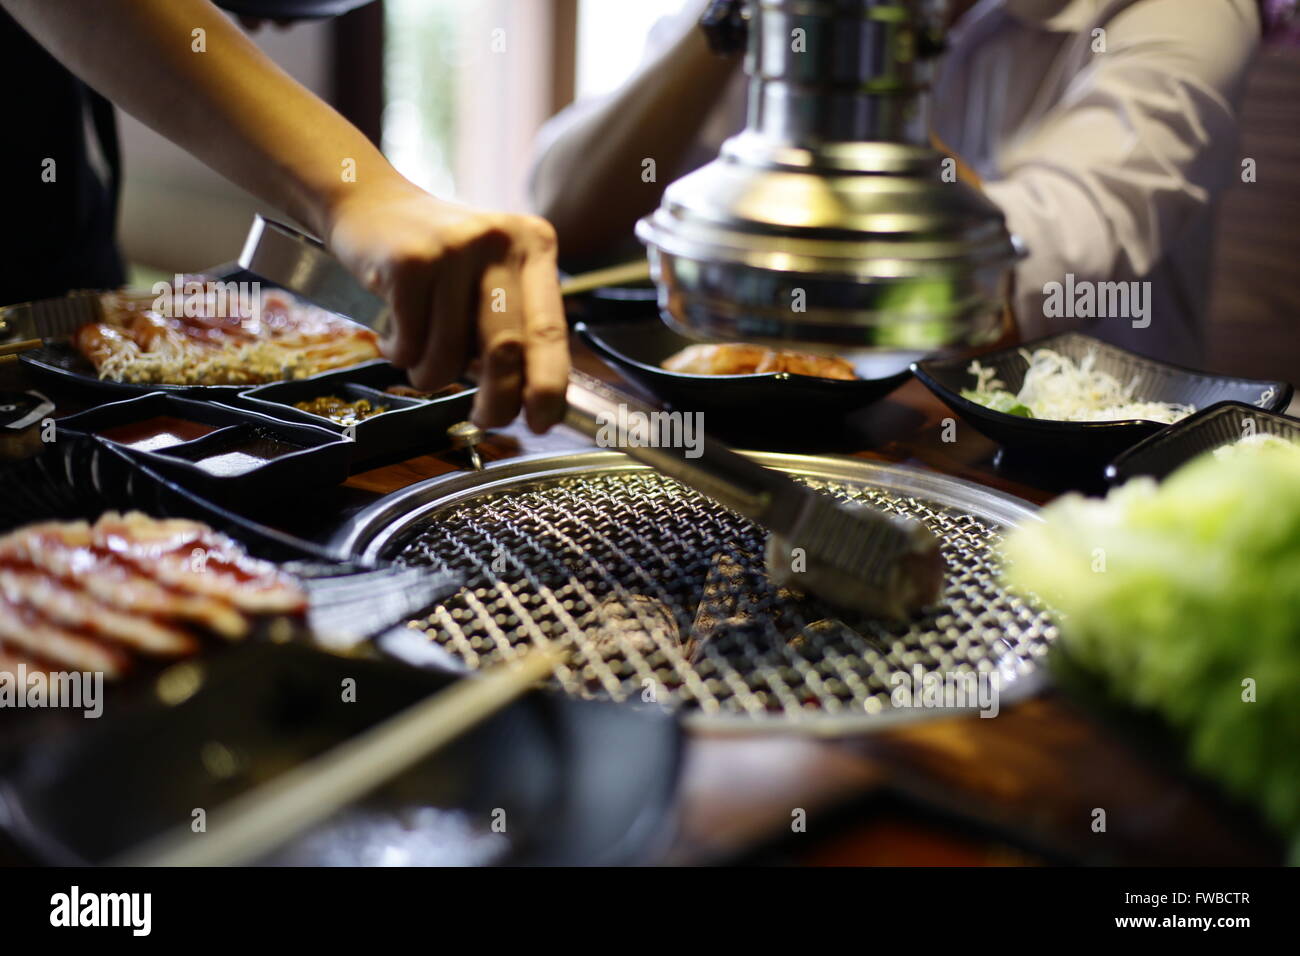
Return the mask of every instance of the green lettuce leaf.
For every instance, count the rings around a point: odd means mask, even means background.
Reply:
[[[1028,522],[1005,540],[1006,574],[1011,587],[1040,596],[1062,614],[1060,641],[1073,660],[1103,678],[1120,699],[1160,715],[1185,740],[1188,762],[1238,797],[1253,804],[1292,840],[1293,857],[1300,862],[1300,456],[1283,449],[1224,459],[1202,455],[1158,485],[1150,479],[1134,479],[1102,500],[1069,494],[1043,509],[1043,523]]]

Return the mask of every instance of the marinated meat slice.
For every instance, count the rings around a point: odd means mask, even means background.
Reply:
[[[13,675],[15,679],[23,667],[29,676],[36,673],[49,674],[48,666],[33,657],[26,656],[5,647],[0,642],[0,674],[6,674]]]
[[[125,613],[193,621],[221,636],[234,639],[246,636],[250,625],[241,612],[226,601],[202,595],[188,594],[159,584],[131,564],[94,545],[90,526],[83,522],[37,524],[0,538],[0,564],[37,569],[64,581],[78,585],[102,603]]]
[[[29,605],[11,603],[7,598],[0,597],[0,643],[39,658],[53,669],[100,672],[108,679],[120,677],[128,668],[128,658],[118,649],[91,639],[45,619]]]
[[[308,606],[305,594],[297,584],[274,565],[249,556],[238,543],[200,523],[179,519],[157,520],[136,512],[120,515],[110,512],[101,517],[91,530],[94,546],[122,558],[166,585],[197,595],[222,599],[250,614],[303,614]]]
[[[172,657],[189,655],[197,649],[197,641],[182,630],[148,618],[118,612],[80,589],[35,570],[0,569],[0,596],[11,605],[28,607],[52,623],[91,637],[101,638],[151,656]]]
[[[248,556],[238,543],[200,523],[180,520],[155,520],[135,511],[124,515],[108,512],[93,526],[83,522],[51,522],[31,525],[0,537],[0,663],[29,661],[45,672],[70,669],[101,672],[110,679],[123,675],[139,657],[176,658],[198,652],[202,634],[213,633],[232,639],[245,636],[260,615],[305,614],[307,598],[298,583],[273,565]]]

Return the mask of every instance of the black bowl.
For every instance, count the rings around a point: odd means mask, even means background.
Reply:
[[[1120,455],[1106,469],[1106,479],[1111,485],[1120,484],[1136,476],[1149,476],[1162,480],[1185,463],[1201,455],[1234,443],[1249,434],[1266,434],[1300,443],[1300,419],[1265,411],[1255,406],[1230,401],[1217,403],[1163,430]]]
[[[193,807],[214,808],[347,740],[452,683],[456,678],[385,661],[339,658],[295,644],[245,644],[189,664],[201,681],[196,692],[175,703],[164,703],[152,682],[128,700],[114,699],[101,720],[78,720],[76,729],[55,732],[43,721],[0,743],[0,822],[38,862],[65,864],[103,863],[191,820]],[[586,864],[643,863],[665,834],[676,786],[682,735],[670,716],[607,702],[579,701],[535,690],[263,862],[296,865]],[[346,678],[357,682],[356,700],[345,700],[338,689]],[[213,741],[220,741],[223,771],[213,770]],[[504,810],[505,833],[490,827]]]
[[[970,425],[1024,461],[1063,462],[1075,468],[1085,468],[1099,478],[1106,463],[1125,450],[1169,426],[1148,420],[1069,422],[1026,418],[990,409],[962,397],[960,391],[976,384],[969,371],[970,357],[924,360],[911,366],[918,379]],[[1189,404],[1201,408],[1226,400],[1237,400],[1274,412],[1287,406],[1294,391],[1289,383],[1217,376],[1153,360],[1081,333],[1065,332],[1041,338],[1025,344],[978,356],[981,366],[992,369],[1012,394],[1020,390],[1028,363],[1021,353],[1049,347],[1078,362],[1090,352],[1095,353],[1095,368],[1111,374],[1122,382],[1135,382],[1134,394],[1137,399]]]
[[[764,423],[800,421],[806,428],[837,420],[880,399],[906,381],[910,374],[906,367],[884,377],[847,381],[784,373],[764,373],[730,376],[694,375],[664,370],[659,363],[687,346],[698,343],[670,329],[658,317],[653,319],[596,326],[578,323],[574,329],[593,350],[632,382],[639,385],[668,405],[683,411],[716,412],[735,422],[761,418]]]
[[[595,323],[635,321],[658,317],[659,313],[657,289],[650,279],[624,285],[600,287],[589,291],[565,296],[565,309],[571,319]],[[561,280],[569,278],[568,274],[561,272]]]

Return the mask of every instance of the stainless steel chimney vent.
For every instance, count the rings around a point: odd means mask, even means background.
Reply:
[[[714,4],[709,21],[719,22],[718,8],[727,8],[732,34],[747,33],[748,117],[745,130],[725,143],[717,159],[668,186],[660,208],[637,224],[637,235],[648,247],[665,320],[696,337],[877,350],[899,356],[995,340],[1003,331],[1011,265],[1019,255],[998,208],[953,175],[950,161],[930,145],[928,95],[934,56],[942,46],[940,25],[946,4],[927,0],[732,0]]]

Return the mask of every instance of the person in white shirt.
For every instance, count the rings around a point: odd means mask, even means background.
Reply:
[[[948,45],[934,85],[932,130],[1000,209],[1029,254],[1017,267],[1014,309],[1023,339],[1088,323],[1069,309],[1058,315],[1052,283],[1142,282],[1144,321],[1129,315],[1097,319],[1089,331],[1142,353],[1193,366],[1201,361],[1217,197],[1242,173],[1237,158],[1237,122],[1245,77],[1262,35],[1260,0],[955,0]],[[646,59],[628,82],[606,99],[574,105],[551,120],[541,133],[531,186],[536,210],[555,224],[564,261],[614,256],[638,217],[652,211],[668,182],[717,155],[722,140],[743,127],[744,77],[735,60],[712,56],[695,23],[707,4],[691,0],[677,17],[661,23],[650,36]],[[641,158],[655,157],[660,174],[656,183],[640,182]]]

